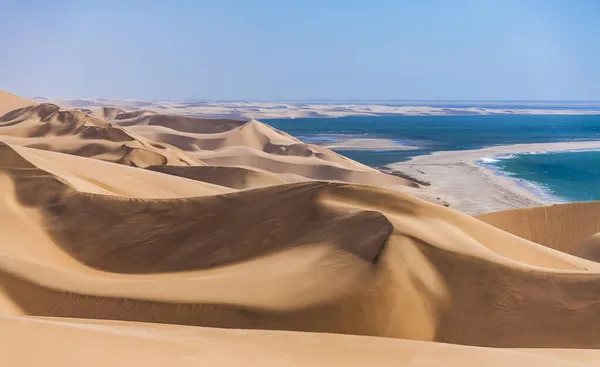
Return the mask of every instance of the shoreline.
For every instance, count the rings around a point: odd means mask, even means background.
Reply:
[[[475,164],[485,169],[492,171],[496,176],[506,178],[510,180],[519,186],[530,192],[544,203],[565,203],[569,201],[567,199],[549,192],[547,188],[542,183],[520,178],[512,177],[505,171],[498,167],[497,167],[490,163],[484,162],[481,160],[477,160]],[[536,152],[536,154],[546,154],[566,152],[570,152],[572,150],[558,150],[560,151]],[[505,159],[512,159],[499,156],[491,157],[492,158],[500,160]],[[516,154],[527,154],[525,153],[513,153]]]
[[[388,169],[431,183],[430,188],[450,203],[451,207],[467,214],[474,215],[503,210],[554,204],[564,202],[558,197],[544,194],[541,187],[535,182],[510,177],[482,163],[483,158],[495,158],[502,155],[529,153],[547,153],[573,151],[600,150],[600,141],[587,141],[581,142],[539,143],[492,146],[473,150],[451,151],[443,151],[435,152],[429,155],[417,156],[406,162],[398,162],[387,165]]]

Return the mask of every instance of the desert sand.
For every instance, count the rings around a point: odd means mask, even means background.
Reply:
[[[106,365],[313,366],[482,366],[597,366],[600,360],[600,302],[600,264],[595,261],[598,203],[574,204],[501,212],[475,217],[414,196],[426,188],[408,179],[387,175],[321,147],[304,143],[257,120],[213,120],[142,111],[129,112],[106,108],[85,112],[45,103],[22,102],[0,118],[0,358],[3,365],[30,366]],[[0,106],[10,110],[13,96],[1,94]]]
[[[479,214],[504,210],[553,204],[557,202],[556,198],[544,197],[526,182],[495,174],[492,170],[481,166],[478,162],[499,155],[504,155],[534,152],[565,151],[593,149],[600,149],[600,141],[586,141],[581,142],[519,144],[503,146],[496,146],[473,150],[438,152],[428,155],[415,157],[408,161],[395,163],[387,166],[392,171],[399,171],[420,181],[431,183],[431,189],[446,199],[456,209],[468,214]]]

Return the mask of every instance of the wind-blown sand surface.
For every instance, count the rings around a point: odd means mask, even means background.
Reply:
[[[431,182],[431,188],[451,203],[452,207],[465,213],[472,214],[478,214],[502,210],[551,204],[556,202],[551,198],[545,198],[535,192],[534,188],[529,187],[525,181],[512,179],[506,176],[497,175],[490,169],[481,166],[476,163],[485,158],[492,158],[498,155],[515,154],[533,152],[563,151],[593,149],[600,149],[600,141],[522,144],[502,146],[496,146],[473,150],[438,152],[428,155],[415,157],[408,161],[395,163],[387,166],[393,171],[398,171],[422,181]]]
[[[386,175],[322,148],[304,143],[257,121],[207,120],[159,114],[102,110],[87,114],[43,104],[10,112],[0,118],[0,359],[3,365],[43,366],[62,365],[233,366],[244,365],[287,366],[307,365],[446,366],[596,366],[600,360],[600,301],[600,266],[593,257],[600,220],[598,203],[576,204],[493,214],[479,219],[405,193],[422,189],[409,180]]]

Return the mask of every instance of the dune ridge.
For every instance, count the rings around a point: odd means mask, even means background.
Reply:
[[[132,113],[109,109],[91,112],[65,110],[53,105],[44,104],[15,110],[0,118],[0,331],[0,360],[27,365],[84,362],[86,354],[94,353],[89,365],[116,363],[239,365],[250,363],[270,365],[359,365],[498,366],[540,363],[550,366],[595,366],[600,359],[599,316],[600,265],[593,256],[596,240],[589,240],[598,230],[597,203],[575,204],[494,213],[473,217],[392,188],[419,189],[406,180],[388,176],[326,150],[306,144],[253,120],[247,122],[168,118],[146,112]],[[162,152],[159,164],[143,155],[128,158],[116,147],[132,141],[145,152]],[[102,154],[83,155],[69,149],[67,141],[84,146],[87,141],[103,145]],[[283,165],[282,171],[257,164],[255,158],[244,161],[239,151]],[[37,353],[25,353],[33,345],[42,345]],[[229,164],[213,166],[212,156]],[[311,173],[297,166],[317,166]],[[64,146],[49,138],[63,138]],[[87,128],[94,138],[85,140]]]

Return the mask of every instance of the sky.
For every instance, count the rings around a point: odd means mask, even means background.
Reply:
[[[154,100],[206,99],[219,100],[600,100],[600,1],[596,0],[302,0],[173,0],[167,1],[145,0],[0,0],[0,88],[23,96],[128,98]]]

